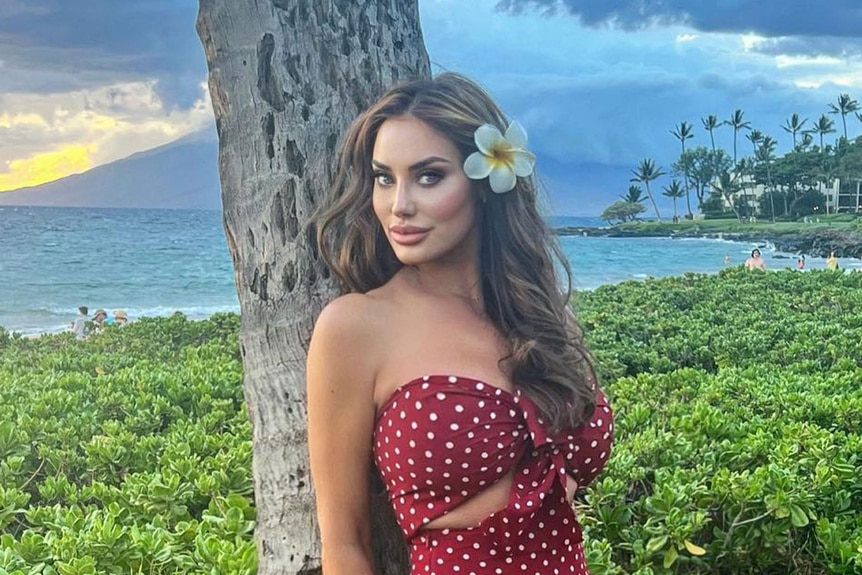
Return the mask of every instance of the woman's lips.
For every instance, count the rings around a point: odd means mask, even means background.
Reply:
[[[421,228],[413,226],[392,226],[390,229],[390,236],[393,241],[401,245],[412,245],[420,242],[427,236],[430,231],[428,228]]]

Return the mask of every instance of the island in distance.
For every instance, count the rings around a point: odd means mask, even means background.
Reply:
[[[189,135],[174,142],[70,176],[44,184],[0,193],[0,206],[36,206],[114,208],[185,209],[221,210],[220,186],[217,167],[218,143],[214,133],[208,131]]]

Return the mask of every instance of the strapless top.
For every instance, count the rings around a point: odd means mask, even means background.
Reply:
[[[576,530],[576,538],[580,541],[580,527],[565,497],[565,474],[571,474],[580,487],[588,485],[602,470],[609,455],[613,439],[613,415],[604,392],[597,391],[597,405],[591,420],[574,429],[551,436],[538,418],[535,404],[519,390],[510,392],[478,380],[459,376],[433,375],[415,379],[398,388],[378,411],[373,440],[374,457],[405,539],[410,541],[424,525],[445,514],[505,476],[514,467],[515,473],[507,507],[492,516],[500,532],[512,537],[519,536],[542,506],[555,505]]]

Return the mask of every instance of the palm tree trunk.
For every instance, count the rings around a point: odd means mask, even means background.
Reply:
[[[771,221],[775,223],[774,195],[774,189],[772,185],[771,176],[770,165],[767,160],[767,180],[768,184],[770,201],[771,213]]]
[[[734,167],[736,166],[737,162],[737,135],[738,131],[735,127],[734,129],[733,150]]]
[[[732,210],[740,223],[743,219],[741,213],[733,201],[733,197],[729,194],[722,194],[724,197],[726,202],[730,205]]]
[[[693,219],[693,213],[691,208],[690,197],[690,191],[687,181],[686,184],[686,203],[687,211],[689,218],[689,219]]]
[[[657,218],[660,222],[662,218],[660,215],[659,210],[650,189],[649,182],[648,180],[645,180],[645,184],[647,192],[656,213]]]
[[[319,573],[320,549],[306,447],[305,355],[314,318],[334,292],[303,226],[331,179],[337,142],[354,116],[393,82],[410,77],[428,76],[430,67],[419,24],[417,0],[378,2],[350,0],[200,0],[197,27],[209,68],[209,86],[219,137],[219,164],[226,238],[233,261],[241,314],[240,344],[244,370],[244,394],[253,428],[253,470],[257,523],[255,532],[260,575]],[[394,563],[384,563],[378,573],[395,573]]]

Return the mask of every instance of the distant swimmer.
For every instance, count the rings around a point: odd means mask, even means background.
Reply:
[[[826,269],[833,271],[837,271],[839,268],[839,263],[834,251],[831,251],[829,257],[826,262]]]
[[[730,255],[729,254],[725,254],[724,259],[724,265],[730,265],[731,261]]]
[[[762,259],[760,250],[756,248],[751,252],[751,256],[745,261],[745,268],[750,270],[755,269],[766,270],[766,265],[764,260]]]

